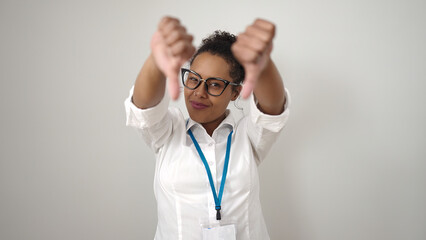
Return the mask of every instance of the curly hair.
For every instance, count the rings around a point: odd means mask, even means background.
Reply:
[[[245,72],[243,67],[235,58],[232,53],[231,49],[231,45],[236,41],[237,37],[229,32],[217,30],[212,34],[202,40],[202,42],[200,46],[196,52],[190,60],[190,66],[198,55],[205,52],[222,57],[229,65],[230,69],[230,75],[234,82],[235,83],[242,83],[245,76]]]

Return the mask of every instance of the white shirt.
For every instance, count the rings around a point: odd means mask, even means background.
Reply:
[[[179,109],[169,107],[169,98],[167,94],[157,106],[143,110],[136,107],[131,100],[133,87],[129,96],[125,101],[127,120],[126,124],[138,129],[145,141],[155,151],[156,161],[154,184],[154,191],[157,202],[158,220],[155,240],[198,240],[202,239],[202,231],[201,224],[214,223],[216,219],[215,203],[205,168],[191,139],[186,132],[191,129],[203,152],[210,168],[217,193],[221,182],[228,134],[233,130],[229,164],[222,200],[221,212],[222,218],[221,223],[234,223],[237,233],[237,239],[265,240],[269,238],[262,212],[259,197],[259,187],[258,166],[265,157],[274,142],[286,123],[289,115],[289,95],[286,89],[287,100],[284,113],[277,115],[266,115],[259,111],[252,96],[250,100],[250,113],[236,123],[231,112],[227,109],[227,116],[210,137],[202,126],[191,119],[185,119]]]

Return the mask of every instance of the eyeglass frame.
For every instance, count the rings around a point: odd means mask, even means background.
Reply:
[[[236,86],[240,86],[243,84],[239,83],[235,83],[221,78],[216,77],[212,77],[205,79],[203,79],[201,75],[194,71],[190,69],[185,68],[181,68],[181,77],[183,86],[191,90],[195,90],[196,89],[200,86],[203,81],[204,83],[206,88],[206,92],[210,95],[215,97],[219,96],[224,92],[228,85]],[[207,81],[210,80],[217,80],[221,81],[225,83],[225,86],[220,94],[216,95],[210,93],[208,89],[208,86]],[[184,76],[186,72],[190,72],[194,74],[199,77],[197,85],[193,88],[186,86]]]

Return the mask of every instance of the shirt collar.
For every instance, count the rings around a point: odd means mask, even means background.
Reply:
[[[228,108],[225,113],[226,116],[224,120],[223,120],[215,131],[218,129],[228,126],[229,127],[233,130],[235,126],[235,120],[232,113]],[[198,126],[202,128],[201,124],[193,120],[189,117],[187,121],[186,127],[186,131],[187,131],[197,125]]]

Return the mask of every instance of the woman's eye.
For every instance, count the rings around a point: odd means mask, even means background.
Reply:
[[[223,83],[217,82],[210,82],[209,85],[209,87],[214,88],[222,88]]]
[[[189,80],[194,82],[198,82],[198,79],[194,77],[190,77]]]

